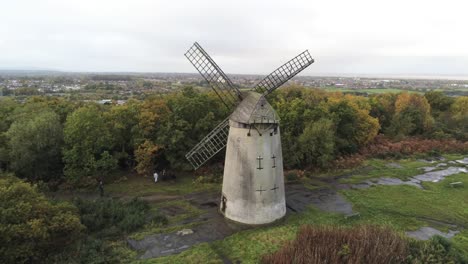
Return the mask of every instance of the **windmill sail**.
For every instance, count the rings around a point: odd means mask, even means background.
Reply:
[[[300,54],[284,64],[275,70],[256,85],[254,88],[255,91],[264,95],[267,95],[272,92],[293,77],[313,63],[314,61],[307,50]]]
[[[227,118],[222,122],[198,143],[193,149],[186,154],[186,157],[194,168],[197,169],[216,154],[220,151],[226,147],[229,131],[229,118]]]
[[[196,42],[194,44],[185,54],[187,58],[199,72],[210,85],[224,104],[230,109],[237,105],[241,99],[241,95],[239,90],[234,86],[227,76],[214,61],[202,47]]]

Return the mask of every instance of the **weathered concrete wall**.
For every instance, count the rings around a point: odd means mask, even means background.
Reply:
[[[222,192],[225,199],[225,208],[223,211],[223,200],[221,200],[220,209],[228,219],[247,224],[264,224],[272,222],[284,216],[286,212],[283,171],[282,153],[279,127],[275,133],[269,134],[274,131],[271,129],[263,132],[261,136],[255,129],[251,129],[249,137],[248,135],[249,129],[230,121],[230,128],[226,152]]]

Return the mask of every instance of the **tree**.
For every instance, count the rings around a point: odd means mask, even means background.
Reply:
[[[334,152],[335,148],[334,141],[334,137],[335,133],[333,123],[332,121],[328,119],[322,118],[316,122],[312,122],[308,124],[301,135],[298,140],[300,148],[300,152],[302,156],[302,166],[306,166],[315,165],[322,168],[328,166],[329,162],[334,159]]]
[[[76,208],[68,203],[52,203],[42,194],[38,192],[37,188],[12,176],[0,175],[0,262],[5,263],[41,263],[49,254],[59,252],[72,243],[74,243],[81,235],[85,227],[81,224]]]
[[[9,128],[14,119],[12,114],[19,105],[17,102],[9,98],[1,98],[0,101],[0,170],[6,169],[9,160],[8,155],[9,150],[8,149],[8,140],[5,133]]]
[[[385,132],[391,125],[392,121],[395,111],[395,103],[397,95],[393,93],[382,93],[384,94],[379,94],[369,97],[369,103],[371,107],[370,111],[370,115],[375,118],[379,119],[380,128],[380,132]]]
[[[64,131],[65,146],[63,152],[63,160],[65,164],[64,172],[66,177],[70,180],[75,183],[85,176],[94,176],[99,173],[104,174],[114,168],[109,164],[116,164],[116,162],[111,160],[116,158],[109,156],[113,148],[113,141],[109,126],[106,122],[101,109],[97,105],[92,104],[79,108],[68,117],[65,124]]]
[[[138,139],[138,117],[140,109],[140,103],[131,99],[130,101],[123,105],[116,105],[111,107],[110,111],[104,113],[105,118],[110,127],[110,132],[112,136],[115,154],[114,156],[119,159],[119,164],[123,167],[133,167],[133,155],[135,143]]]
[[[328,102],[329,106],[330,115],[335,124],[336,130],[335,143],[337,152],[343,154],[354,153],[358,151],[359,147],[371,141],[378,133],[380,126],[378,120],[369,115],[370,109],[370,105],[361,98],[349,95],[347,96],[338,96],[330,98]]]
[[[63,142],[63,131],[58,115],[51,111],[43,111],[36,113],[32,113],[28,116],[24,116],[18,119],[14,122],[6,133],[8,141],[10,166],[11,170],[15,172],[18,176],[34,181],[41,180],[48,181],[60,177],[63,168],[61,160],[61,150]]]
[[[405,136],[409,135],[411,136],[421,134],[430,131],[433,125],[434,121],[431,115],[431,109],[427,99],[423,96],[417,94],[401,93],[397,98],[395,105],[395,114],[392,120],[393,122],[389,130],[390,134],[394,136]]]
[[[443,92],[439,91],[432,91],[425,93],[424,97],[426,98],[431,108],[432,113],[435,117],[442,113],[450,109],[450,107],[454,101],[454,99],[450,97],[445,95]]]
[[[186,153],[218,124],[229,115],[226,108],[221,104],[219,99],[212,93],[201,93],[197,92],[191,87],[186,87],[179,93],[167,96],[167,103],[170,113],[167,118],[161,125],[160,129],[157,133],[157,139],[154,143],[164,149],[164,157],[170,162],[171,166],[179,168],[191,168],[185,157]]]
[[[450,113],[451,117],[449,121],[449,124],[454,133],[457,138],[464,141],[468,140],[468,96],[462,96],[456,98],[450,109]]]

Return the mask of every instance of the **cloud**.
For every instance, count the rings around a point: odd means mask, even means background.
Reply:
[[[143,71],[166,72],[194,72],[193,68],[182,55],[193,41],[198,41],[214,58],[226,72],[239,73],[267,73],[307,48],[317,61],[305,74],[379,73],[386,74],[468,74],[468,37],[465,33],[464,9],[468,6],[462,1],[410,1],[396,0],[387,2],[366,0],[344,1],[331,0],[318,2],[302,0],[286,1],[191,1],[99,0],[18,0],[0,2],[0,33],[2,37],[0,44],[0,68],[50,68],[73,71]]]

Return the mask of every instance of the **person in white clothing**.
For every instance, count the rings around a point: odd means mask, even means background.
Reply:
[[[154,176],[154,180],[156,184],[158,180],[158,175],[156,171],[153,176]]]

